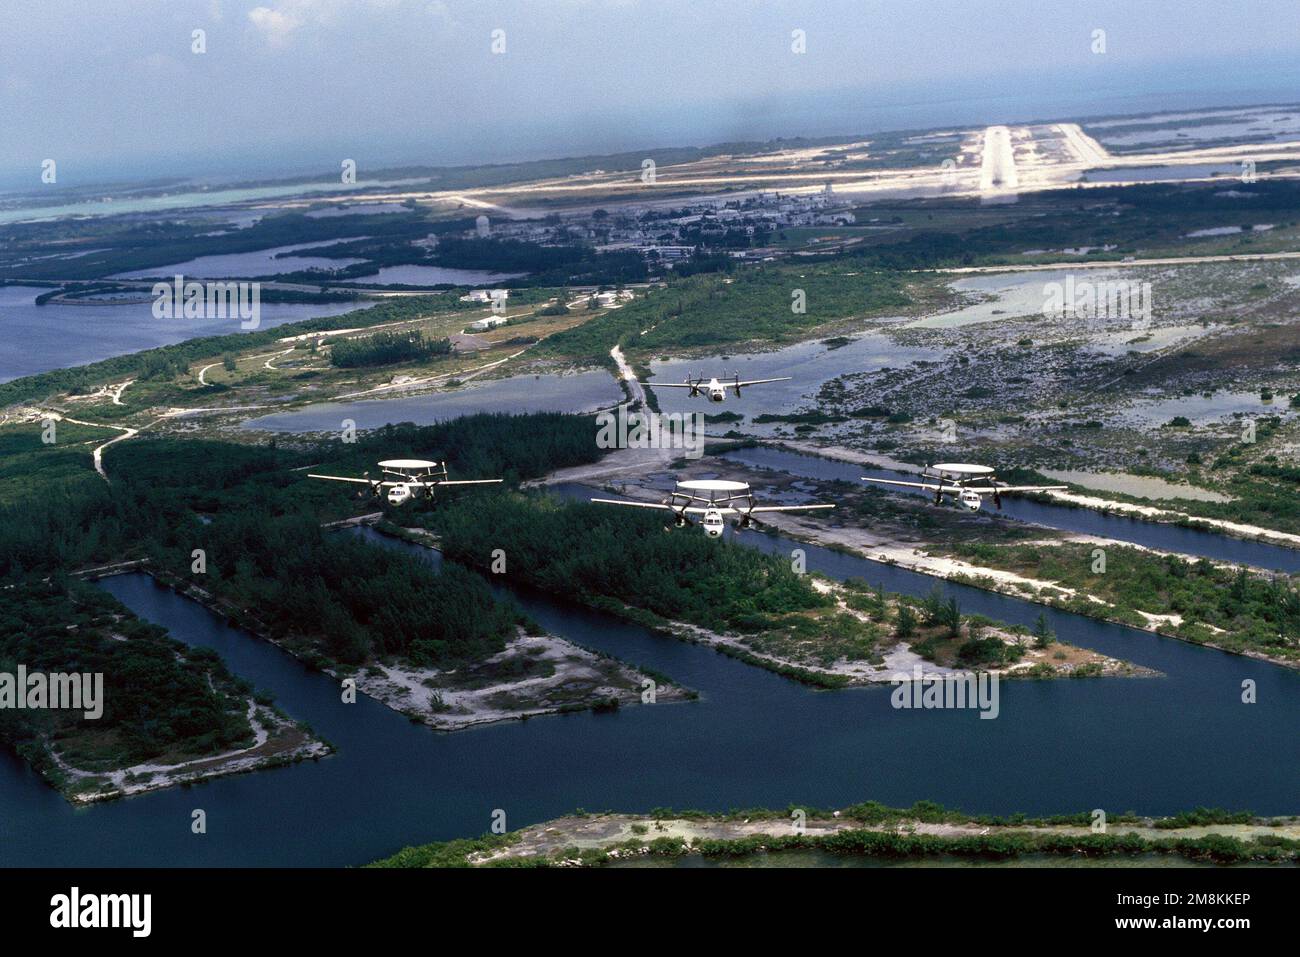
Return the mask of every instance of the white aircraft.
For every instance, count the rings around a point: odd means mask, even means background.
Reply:
[[[309,473],[308,477],[367,485],[371,495],[378,496],[387,488],[387,499],[390,504],[397,506],[420,494],[433,498],[436,487],[501,483],[503,479],[462,480],[448,481],[446,463],[415,459],[391,459],[378,462],[385,479],[371,479],[368,472],[363,473],[364,477],[346,477]],[[363,496],[367,493],[363,491],[358,494]]]
[[[935,505],[940,503],[944,494],[955,494],[960,504],[972,511],[979,511],[985,496],[992,496],[995,505],[1000,510],[1002,506],[1001,496],[1006,493],[1051,491],[1067,489],[1065,485],[1019,486],[1000,484],[996,481],[993,468],[980,465],[957,463],[942,463],[927,467],[920,473],[923,477],[935,480],[931,482],[909,482],[865,477],[861,480],[881,484],[917,488],[935,491]]]
[[[660,503],[594,498],[592,502],[672,511],[675,515],[675,525],[680,528],[691,524],[690,515],[702,515],[701,525],[709,537],[720,537],[723,532],[723,515],[740,515],[733,526],[738,530],[749,528],[755,520],[752,516],[758,513],[833,509],[835,505],[825,504],[774,506],[756,506],[748,483],[722,480],[690,480],[677,482],[669,498]]]
[[[733,381],[721,382],[717,377],[711,378],[706,382],[702,377],[693,379],[688,375],[685,383],[680,384],[654,381],[647,383],[652,389],[665,388],[684,388],[689,389],[688,397],[693,398],[706,393],[710,401],[720,403],[724,401],[727,389],[734,389],[736,395],[739,399],[743,387],[779,381],[788,381],[793,377],[783,377],[741,381],[737,371]]]

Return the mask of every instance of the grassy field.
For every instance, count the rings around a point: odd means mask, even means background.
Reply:
[[[750,342],[789,343],[809,336],[813,330],[838,321],[899,313],[916,304],[910,288],[916,279],[895,274],[864,272],[827,265],[753,267],[735,275],[707,274],[672,281],[623,307],[548,340],[538,353],[596,364],[604,360],[612,346],[620,344],[630,356],[643,358],[668,351]],[[795,309],[801,292],[803,311]]]

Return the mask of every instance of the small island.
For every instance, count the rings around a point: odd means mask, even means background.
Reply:
[[[500,867],[749,866],[760,864],[795,867],[916,865],[929,861],[970,866],[1030,865],[1055,861],[1102,866],[1197,864],[1293,865],[1300,860],[1300,817],[1269,818],[1205,808],[1167,817],[1142,817],[1130,812],[1101,818],[1094,812],[1038,818],[971,815],[924,801],[904,810],[868,802],[833,811],[799,808],[712,813],[658,809],[645,814],[573,814],[508,833],[408,847],[369,866],[379,868]]]
[[[141,621],[105,592],[76,580],[6,586],[4,620],[0,632],[0,657],[28,671],[93,676],[101,681],[102,697],[93,712],[53,707],[7,710],[0,714],[0,739],[15,749],[42,777],[73,803],[90,803],[329,755],[333,749],[303,724],[278,711],[270,698],[230,672],[216,652],[180,643],[155,626]]]

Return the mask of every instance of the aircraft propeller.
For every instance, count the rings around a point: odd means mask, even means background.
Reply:
[[[356,498],[360,499],[364,498],[368,495],[372,496],[378,494],[378,489],[374,483],[369,482],[369,472],[365,471],[362,476],[367,480],[367,486],[357,491]]]
[[[685,514],[685,504],[678,508],[673,498],[665,498],[661,504],[672,508],[674,519],[674,523],[677,528],[685,527],[691,524],[689,517]]]

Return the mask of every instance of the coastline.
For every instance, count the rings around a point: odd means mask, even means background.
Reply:
[[[106,772],[89,772],[73,768],[49,748],[47,752],[64,781],[51,783],[74,805],[85,805],[134,796],[176,786],[185,786],[226,776],[285,766],[305,760],[316,760],[331,755],[335,749],[325,741],[314,736],[308,728],[249,698],[249,719],[255,730],[255,743],[247,748],[169,765],[141,764]],[[76,790],[78,785],[95,786],[97,790]],[[111,787],[105,790],[99,782],[106,778]]]
[[[198,603],[243,630],[340,681],[355,679],[356,689],[391,709],[442,733],[495,723],[585,710],[607,710],[640,702],[642,682],[650,676],[628,664],[596,653],[557,636],[520,634],[488,662],[521,656],[548,661],[556,667],[555,679],[545,683],[531,678],[521,682],[505,682],[481,688],[457,689],[453,686],[441,690],[462,713],[433,711],[434,688],[426,683],[452,672],[377,664],[352,671],[303,654],[272,638],[260,624],[244,615],[237,616],[227,602],[190,583],[152,568],[138,568],[119,571],[142,570],[162,585]],[[597,684],[578,701],[565,702],[547,701],[546,691],[577,679],[593,683],[603,679],[613,679],[605,684]],[[505,709],[492,702],[493,696],[523,687],[540,696],[541,704]],[[693,693],[677,685],[656,682],[656,704],[689,699]]]
[[[806,543],[841,550],[861,558],[1050,607],[1070,611],[1100,621],[1136,628],[1167,638],[1251,658],[1299,671],[1300,660],[1271,654],[1257,649],[1232,648],[1212,641],[1194,641],[1171,631],[1169,617],[1139,612],[1140,621],[1068,607],[1042,598],[1040,591],[1055,591],[1067,596],[1076,594],[1075,590],[1048,580],[1027,578],[1008,571],[970,564],[961,560],[922,551],[917,543],[900,541],[890,536],[875,535],[862,526],[838,527],[811,524],[805,519],[774,513],[766,517],[764,523],[787,537]],[[795,453],[893,469],[909,470],[914,467],[890,458],[837,447],[822,448],[812,444],[781,440],[768,443]],[[563,482],[606,483],[634,466],[626,464],[603,470],[599,463],[562,473],[555,473],[533,483],[539,485]],[[1087,542],[1103,546],[1136,549],[1160,555],[1186,556],[1114,539],[1088,535],[1066,534],[1061,542]],[[654,498],[642,486],[624,486],[620,490],[631,498]],[[1100,598],[1077,593],[1099,609],[1114,607]],[[1213,563],[1222,567],[1245,567],[1222,562]],[[1260,573],[1275,574],[1265,569],[1251,569]]]
[[[801,522],[778,515],[768,519],[768,524],[783,534],[807,543],[844,550],[863,558],[1041,605],[1075,613],[1096,620],[1138,629],[1167,638],[1228,653],[1252,658],[1294,670],[1300,670],[1300,660],[1267,654],[1256,649],[1237,649],[1210,642],[1194,641],[1161,627],[1168,624],[1167,617],[1140,613],[1144,619],[1141,623],[1106,614],[1092,614],[1043,599],[1037,589],[1049,589],[1071,595],[1072,590],[1053,582],[1026,578],[1002,570],[969,564],[960,560],[930,555],[903,544],[884,541],[877,543],[861,541],[866,533],[860,529],[811,528]],[[1098,606],[1114,607],[1095,596],[1082,596]]]
[[[1300,861],[1300,819],[1293,817],[1258,818],[1246,813],[1209,812],[1154,818],[1119,815],[1097,827],[1093,813],[1044,818],[991,818],[952,812],[923,801],[909,809],[893,809],[869,802],[841,810],[827,811],[793,806],[783,811],[755,810],[723,814],[663,809],[644,813],[571,814],[502,835],[408,847],[368,866],[386,868],[437,867],[599,867],[640,858],[691,859],[726,859],[736,861],[792,850],[823,850],[840,857],[915,863],[927,858],[956,857],[977,864],[1040,856],[1094,859],[1177,856],[1196,863],[1286,865]]]
[[[1169,509],[1067,491],[1043,493],[1056,501],[1074,507],[1089,509],[1102,514],[1118,514],[1163,524],[1181,525],[1242,540],[1300,548],[1300,535],[1257,526],[1204,517]],[[781,448],[794,453],[838,461],[913,473],[918,467],[883,455],[861,452],[841,446],[824,446],[805,440],[755,438],[759,443]]]
[[[1067,664],[1055,665],[1047,659],[1046,650],[1034,647],[1026,640],[1019,642],[1027,659],[1006,667],[969,670],[953,669],[922,658],[907,641],[897,640],[877,664],[841,658],[827,668],[780,655],[758,652],[747,646],[741,634],[721,633],[688,622],[662,618],[652,612],[612,600],[589,603],[569,596],[559,596],[589,608],[614,615],[626,621],[693,644],[706,644],[720,653],[802,683],[828,689],[859,686],[879,686],[912,679],[912,669],[920,665],[925,675],[988,674],[1004,678],[1039,680],[1070,677],[1163,677],[1160,672],[1060,641],[1052,642],[1055,653],[1065,655]],[[382,523],[375,530],[424,547],[441,550],[436,536],[427,530],[402,528]],[[840,583],[815,577],[813,588],[836,599],[839,610],[865,621],[865,617],[847,607],[844,598],[846,591]],[[1022,637],[1011,631],[994,629],[999,638],[1010,645]]]

